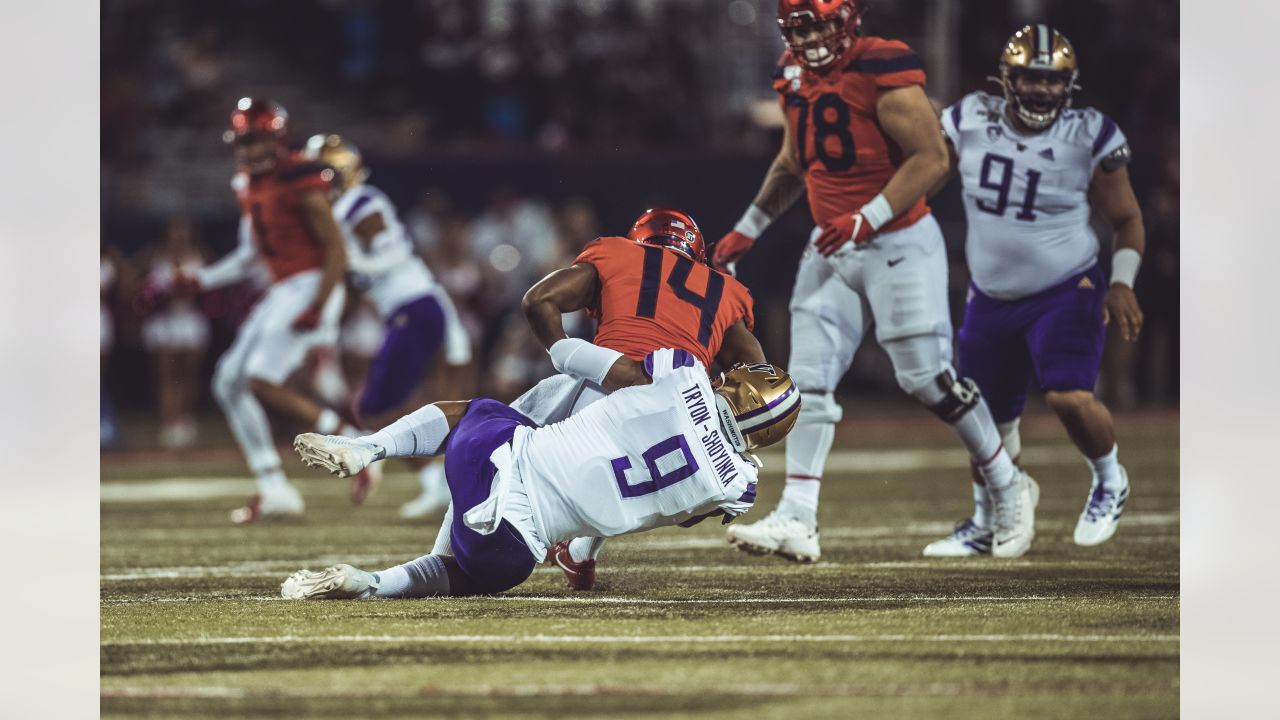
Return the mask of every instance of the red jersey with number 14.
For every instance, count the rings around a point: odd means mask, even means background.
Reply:
[[[836,60],[841,65],[821,74],[808,70],[786,50],[774,71],[773,87],[778,93],[798,158],[805,173],[808,200],[814,221],[820,225],[841,214],[852,214],[882,191],[903,160],[901,148],[879,127],[875,106],[883,91],[926,83],[921,59],[903,42],[873,37],[860,37],[846,57]],[[930,211],[922,198],[885,226],[881,231],[899,229],[911,225]]]
[[[251,219],[255,244],[276,282],[300,272],[322,267],[324,260],[324,247],[313,234],[302,213],[301,202],[303,196],[312,191],[328,191],[333,179],[333,170],[327,166],[304,159],[296,155],[289,155],[281,159],[273,171],[258,176],[236,175],[233,184],[242,212]]]
[[[574,262],[593,264],[600,281],[599,295],[587,309],[590,316],[600,321],[594,343],[622,353],[635,360],[642,360],[648,353],[660,348],[683,349],[693,354],[709,369],[722,344],[724,332],[741,319],[749,330],[754,327],[753,303],[749,290],[737,280],[702,263],[696,263],[673,250],[640,244],[623,237],[601,237],[587,245]]]

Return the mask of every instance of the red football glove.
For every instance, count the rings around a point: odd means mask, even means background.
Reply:
[[[821,233],[815,242],[815,248],[824,256],[830,256],[851,240],[856,248],[870,241],[875,232],[860,211],[850,215],[840,215],[822,226]]]
[[[716,243],[711,264],[715,269],[727,272],[732,272],[731,266],[743,257],[751,248],[754,244],[755,240],[738,231],[731,231]]]
[[[321,320],[321,307],[318,305],[311,305],[296,317],[292,324],[292,328],[296,331],[309,331],[317,328]]]

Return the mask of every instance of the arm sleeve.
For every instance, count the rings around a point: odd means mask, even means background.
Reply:
[[[248,276],[257,257],[257,253],[253,238],[250,217],[246,214],[241,216],[238,232],[238,246],[230,253],[212,265],[200,268],[197,272],[197,278],[202,289],[209,290],[220,288],[243,280]]]

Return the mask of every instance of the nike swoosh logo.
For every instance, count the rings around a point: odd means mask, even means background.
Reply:
[[[898,264],[906,259],[905,257],[900,257],[895,259],[888,261],[888,267],[892,267]]]

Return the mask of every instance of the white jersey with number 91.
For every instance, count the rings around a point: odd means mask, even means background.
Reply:
[[[529,499],[535,535],[548,545],[578,537],[609,537],[677,524],[722,508],[731,517],[747,511],[754,501],[758,470],[754,463],[735,452],[721,432],[714,397],[705,369],[690,353],[666,349],[650,354],[652,384],[618,390],[563,421],[533,430],[520,448],[514,466]]]
[[[1038,133],[1022,133],[1012,127],[1004,113],[1005,99],[975,91],[942,112],[943,131],[957,152],[967,224],[966,256],[975,286],[986,295],[1005,300],[1017,299],[1045,290],[1096,264],[1100,242],[1089,225],[1088,192],[1094,170],[1109,155],[1126,147],[1125,136],[1110,118],[1093,109],[1066,109],[1050,127]]]

